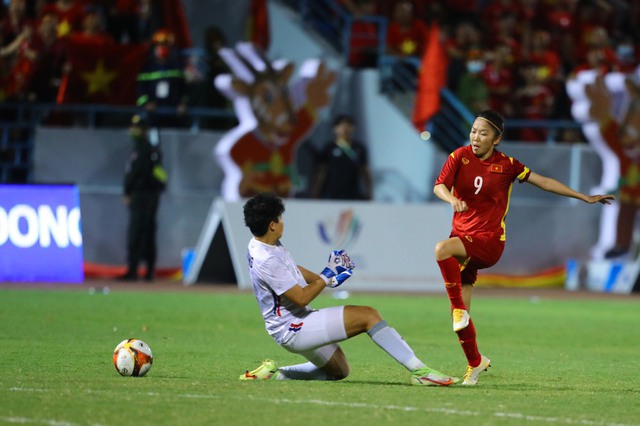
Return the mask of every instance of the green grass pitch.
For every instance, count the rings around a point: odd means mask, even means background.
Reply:
[[[80,290],[0,288],[0,424],[73,425],[266,425],[398,425],[402,424],[457,425],[640,425],[640,381],[638,357],[640,350],[640,312],[637,298],[611,299],[500,297],[485,296],[474,299],[473,312],[481,351],[492,359],[492,366],[475,387],[410,387],[408,373],[376,346],[366,334],[341,344],[351,363],[351,376],[340,382],[240,382],[238,376],[268,356],[281,364],[300,363],[303,359],[278,347],[266,333],[253,295],[245,292],[172,291],[154,292],[112,290],[110,294],[89,294],[85,284]],[[314,304],[315,308],[345,303],[375,306],[391,326],[396,328],[426,363],[443,371],[462,376],[466,362],[451,327],[446,295],[354,295],[345,301],[322,295]],[[151,346],[155,362],[148,375],[141,378],[119,377],[110,359],[115,345],[127,337],[139,337]]]

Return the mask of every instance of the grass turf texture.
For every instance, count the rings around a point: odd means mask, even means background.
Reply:
[[[240,382],[238,376],[269,356],[281,365],[302,362],[302,358],[280,348],[267,336],[252,293],[139,292],[121,291],[92,295],[85,291],[0,289],[1,354],[0,361],[0,423],[81,425],[152,424],[208,424],[261,425],[269,423],[314,425],[411,424],[520,425],[527,424],[630,425],[640,423],[640,379],[638,375],[638,309],[637,300],[559,300],[483,297],[474,299],[473,316],[478,330],[480,350],[492,359],[493,366],[475,387],[421,387],[408,385],[409,375],[364,334],[341,344],[352,366],[351,376],[340,382]],[[451,327],[445,295],[352,295],[346,303],[373,306],[400,332],[423,360],[441,371],[463,375],[466,362]],[[111,362],[114,346],[127,337],[139,337],[151,346],[155,364],[144,378],[119,377]],[[314,304],[315,308],[345,303],[322,295]]]

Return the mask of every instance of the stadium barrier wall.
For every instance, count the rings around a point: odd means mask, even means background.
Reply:
[[[293,256],[298,264],[314,271],[322,270],[331,251],[335,249],[346,249],[357,265],[356,271],[345,287],[349,289],[376,291],[421,291],[442,289],[440,273],[432,254],[436,242],[447,236],[450,219],[450,209],[445,204],[418,204],[399,206],[388,204],[307,200],[286,200],[284,217],[285,229],[282,242]],[[192,284],[203,278],[209,281],[218,279],[215,275],[206,276],[204,271],[211,268],[213,263],[225,261],[224,245],[215,240],[225,240],[238,286],[244,289],[251,288],[246,259],[246,247],[252,236],[244,224],[242,202],[227,202],[218,198],[212,205],[196,248],[194,261],[185,279],[185,283]],[[419,226],[428,218],[430,226]],[[222,265],[218,265],[218,274]]]
[[[126,130],[86,129],[75,128],[67,129],[39,127],[36,133],[34,169],[35,181],[42,183],[75,183],[78,187],[83,216],[84,257],[86,261],[101,264],[124,265],[128,213],[122,202],[122,184],[124,166],[132,146]],[[516,184],[507,221],[507,245],[501,261],[486,273],[523,276],[536,274],[547,269],[564,265],[568,258],[587,259],[598,238],[598,223],[602,210],[611,207],[593,206],[552,195],[526,184]],[[159,268],[179,268],[182,263],[182,250],[196,246],[213,200],[218,196],[223,175],[211,154],[221,134],[213,132],[192,133],[188,131],[161,130],[160,140],[164,153],[164,162],[169,175],[169,185],[162,198],[158,218]],[[502,151],[520,159],[533,170],[571,184],[586,192],[600,180],[598,157],[589,147],[505,144]],[[451,218],[443,223],[438,215],[430,217],[432,210],[427,208],[417,222],[394,222],[384,225],[393,228],[407,226],[417,230],[426,229],[442,238],[448,236]],[[448,212],[449,207],[444,203],[421,198],[411,203],[376,201],[372,203],[401,212],[406,209],[435,206]],[[431,262],[433,246],[422,247],[422,263]],[[443,154],[433,158],[423,157],[424,162],[440,164],[447,156]],[[395,240],[385,240],[383,244],[403,245],[400,232]],[[434,184],[430,178],[421,184],[426,189]],[[417,165],[407,163],[408,174]],[[403,154],[411,157],[411,149]]]
[[[77,187],[70,185],[0,185],[0,282],[65,282],[78,283],[84,281],[83,266],[83,250],[79,196]]]
[[[451,224],[451,208],[445,203],[433,203],[401,205],[361,202],[348,202],[309,200],[286,200],[285,231],[282,241],[300,265],[319,272],[331,250],[345,248],[357,263],[357,270],[349,283],[349,289],[375,291],[442,291],[441,276],[432,253],[437,242],[448,237]],[[507,237],[507,248],[499,264],[482,272],[489,274],[530,275],[563,265],[570,253],[580,253],[587,258],[589,249],[597,237],[593,231],[597,216],[580,214],[578,209],[586,207],[572,204],[549,205],[541,204],[514,207],[512,211],[515,227],[513,242]],[[251,235],[243,222],[242,202],[231,203],[218,199],[213,202],[196,246],[193,262],[185,278],[187,285],[199,282],[236,282],[241,289],[250,287],[246,258],[246,247]]]

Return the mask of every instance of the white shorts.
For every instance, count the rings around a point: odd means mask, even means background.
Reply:
[[[337,343],[347,339],[346,331],[344,325],[344,306],[335,306],[337,307],[324,308],[314,312],[305,317],[300,328],[292,338],[281,344],[282,347],[293,353],[299,354],[303,356],[315,365],[319,367],[325,366],[339,347]]]

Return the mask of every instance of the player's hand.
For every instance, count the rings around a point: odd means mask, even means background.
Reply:
[[[343,283],[349,278],[350,278],[353,272],[351,269],[347,269],[341,273],[329,279],[327,283],[326,282],[326,286],[331,288],[335,288],[339,286]]]
[[[335,250],[330,254],[327,265],[320,274],[323,279],[327,285],[329,285],[328,281],[333,278],[339,275],[348,270],[351,270],[355,268],[355,264],[348,255],[345,250]]]
[[[456,198],[450,203],[452,207],[454,212],[462,212],[467,211],[468,207],[466,202]]]
[[[355,264],[348,255],[345,250],[334,250],[330,255],[328,259],[327,266],[321,273],[323,275],[328,278],[335,276],[343,272],[348,269],[355,269]]]
[[[590,204],[594,204],[594,203],[598,202],[602,204],[610,205],[612,200],[615,200],[615,196],[611,195],[594,195],[592,196],[587,196],[586,202]]]

